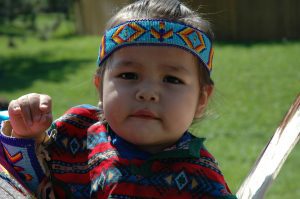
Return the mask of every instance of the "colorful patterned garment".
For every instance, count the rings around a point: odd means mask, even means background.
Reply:
[[[1,193],[0,198],[25,198],[27,195],[28,199],[34,195],[30,194],[30,190],[27,188],[19,177],[15,170],[8,163],[5,156],[0,143],[0,181]]]
[[[140,151],[131,144],[119,137],[106,125],[101,124],[98,120],[99,111],[94,107],[85,105],[72,108],[62,117],[54,122],[50,131],[52,134],[53,142],[46,147],[50,157],[47,162],[49,168],[52,185],[57,198],[105,198],[128,199],[173,198],[201,198],[205,199],[214,198],[237,198],[231,194],[221,173],[213,157],[203,146],[203,139],[197,138],[186,132],[176,144],[155,155]],[[35,168],[35,164],[17,165],[23,169],[23,174],[27,173],[40,182],[42,181],[43,177],[39,177],[38,173],[42,171],[41,167]],[[26,155],[21,145],[15,146],[13,154],[19,151]],[[0,138],[2,143],[8,142],[4,140],[4,134]],[[10,149],[6,152],[11,155],[13,150]],[[31,190],[40,190],[36,183],[36,187]],[[29,154],[31,149],[27,148]],[[45,192],[50,191],[44,188]],[[10,164],[15,165],[11,161]]]

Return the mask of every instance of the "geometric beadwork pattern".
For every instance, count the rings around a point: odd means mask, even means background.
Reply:
[[[183,171],[179,173],[178,176],[175,177],[175,181],[177,186],[179,190],[182,190],[188,183],[189,182],[187,177],[184,171]]]
[[[15,164],[24,158],[23,157],[23,156],[21,152],[19,152],[13,155],[10,154],[4,146],[3,149],[4,147],[4,151],[6,155],[6,156],[9,160],[11,163]]]
[[[21,152],[16,153],[15,155],[11,155],[7,150],[5,147],[3,147],[4,151],[6,155],[6,156],[11,163],[15,165],[17,163],[23,159],[23,156]],[[23,173],[21,172],[24,172],[24,168],[19,166],[13,166],[13,167],[26,182],[31,181],[33,177],[29,174]]]
[[[81,129],[85,129],[89,127],[89,126],[97,121],[94,120],[84,116],[76,114],[65,114],[56,121],[58,121],[65,122],[76,127]]]
[[[27,186],[31,190],[36,190],[37,186],[42,179],[44,174],[40,166],[35,154],[35,146],[33,140],[20,141],[20,139],[14,138],[5,137],[1,135],[2,148],[6,158],[11,166],[18,174],[20,178]]]
[[[75,137],[73,138],[72,139],[69,144],[70,145],[70,149],[73,155],[77,153],[81,146],[77,139]]]
[[[116,183],[121,179],[122,175],[122,174],[118,168],[111,168],[105,171],[106,170],[104,170],[99,177],[95,179],[95,180],[91,182],[91,187],[93,192],[99,191],[98,190],[98,188],[104,189],[104,187],[110,184]]]
[[[86,139],[84,138],[80,139],[75,137],[69,137],[62,133],[58,133],[56,136],[56,141],[57,147],[64,151],[72,153],[74,155],[78,153],[82,152],[86,150]]]
[[[94,148],[96,145],[107,142],[109,141],[107,135],[107,133],[103,132],[101,132],[97,134],[96,133],[94,134],[89,134],[87,137],[87,148],[90,149]]]
[[[178,47],[186,50],[195,55],[205,66],[209,74],[212,69],[213,50],[211,41],[207,35],[202,31],[198,29],[180,22],[175,22],[159,19],[147,19],[143,20],[138,20],[128,21],[112,28],[106,31],[101,41],[98,58],[98,67],[116,50],[122,47],[134,45],[142,45],[169,46]]]
[[[142,186],[151,186],[161,193],[162,197],[166,191],[173,189],[178,190],[178,195],[181,192],[188,192],[192,193],[195,197],[193,198],[201,198],[200,196],[203,194],[209,193],[217,198],[223,194],[227,194],[226,188],[221,184],[212,180],[209,180],[206,175],[199,171],[193,173],[189,173],[184,169],[179,172],[165,171],[161,171],[153,173],[149,176],[145,176],[138,174],[134,174],[130,171],[130,167],[123,166],[119,167],[112,167],[107,169],[103,169],[100,175],[91,182],[91,191],[95,193],[100,190],[104,190],[108,187],[112,186],[116,183],[134,184]],[[125,194],[120,195],[111,195],[111,198],[132,198]]]

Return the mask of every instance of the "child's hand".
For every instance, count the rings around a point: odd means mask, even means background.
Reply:
[[[40,139],[40,137],[45,135],[44,131],[49,128],[52,122],[51,97],[47,95],[32,93],[33,94],[28,94],[10,102],[8,110],[10,118],[10,122],[13,129],[12,136],[19,138],[29,138]]]

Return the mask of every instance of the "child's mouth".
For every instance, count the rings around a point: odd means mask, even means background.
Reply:
[[[159,118],[152,112],[148,110],[142,109],[144,110],[139,110],[135,112],[130,116],[133,117],[134,117],[142,119],[155,120],[159,120]]]

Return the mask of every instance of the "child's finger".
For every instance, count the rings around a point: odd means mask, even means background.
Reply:
[[[49,127],[52,123],[53,117],[52,119],[52,114],[50,113],[45,113],[47,114],[43,114],[41,119],[41,123],[42,122],[46,125],[44,126],[48,126]]]
[[[20,107],[24,122],[29,126],[32,126],[33,122],[31,113],[30,106],[28,98],[28,96],[26,95],[22,97],[17,100]]]
[[[40,110],[45,113],[50,113],[51,111],[52,105],[52,101],[50,96],[46,95],[40,95],[40,102],[39,107],[40,105]]]
[[[21,115],[21,109],[17,101],[18,100],[12,100],[9,104],[8,109],[9,115]]]
[[[40,122],[42,116],[42,112],[39,107],[40,103],[40,95],[36,94],[29,94],[28,97],[28,103],[30,107],[30,111],[32,120],[35,124],[35,122]]]

